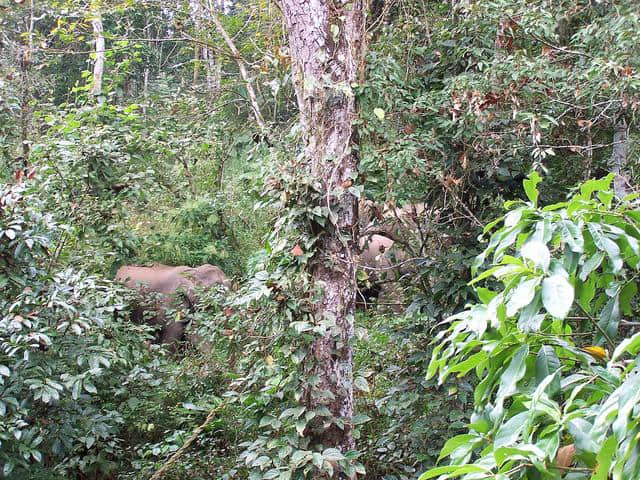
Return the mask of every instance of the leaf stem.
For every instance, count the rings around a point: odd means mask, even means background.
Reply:
[[[578,301],[576,303],[580,309],[596,328],[603,336],[606,340],[608,344],[611,349],[615,349],[616,345],[608,334],[598,323],[595,318],[592,317],[583,307]]]

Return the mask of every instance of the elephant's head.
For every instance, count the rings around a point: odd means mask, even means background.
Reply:
[[[360,239],[360,246],[359,265],[366,275],[367,280],[360,287],[360,302],[365,305],[373,299],[394,302],[398,301],[397,288],[397,281],[402,272],[400,266],[407,256],[401,250],[397,249],[393,240],[383,235],[374,234]],[[400,308],[392,308],[398,313],[403,309]]]

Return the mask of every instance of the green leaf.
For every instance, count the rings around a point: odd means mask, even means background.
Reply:
[[[84,380],[83,385],[84,389],[89,393],[97,393],[97,390],[95,386],[88,380]]]
[[[599,317],[598,324],[610,337],[614,337],[617,333],[619,321],[621,317],[618,299],[617,295],[609,299],[609,300],[602,310]],[[594,341],[595,344],[603,344],[605,340],[604,336],[598,331]]]
[[[579,278],[583,281],[587,280],[588,277],[591,273],[593,271],[599,267],[605,255],[602,251],[598,251],[591,256],[584,264],[580,273]]]
[[[591,310],[591,302],[595,296],[596,290],[596,280],[595,276],[590,276],[587,281],[583,282],[578,281],[577,289],[578,293],[578,301],[580,305],[585,311],[590,312]]]
[[[520,445],[517,447],[502,447],[495,449],[493,454],[497,465],[500,466],[504,464],[507,460],[528,460],[532,459],[535,461],[541,461],[544,457],[544,452],[534,445]]]
[[[535,366],[536,370],[536,384],[540,384],[544,379],[553,374],[559,369],[561,368],[561,364],[553,348],[548,345],[543,345],[538,353]],[[552,385],[549,395],[551,398],[560,388],[560,381],[559,378],[557,384]]]
[[[613,353],[611,358],[611,362],[615,361],[624,353],[628,353],[634,356],[637,355],[640,350],[640,331],[631,337],[625,339],[618,345]]]
[[[494,448],[498,448],[515,444],[526,425],[526,420],[530,412],[526,411],[518,414],[512,417],[506,422],[501,425],[496,434],[494,442]]]
[[[556,274],[544,279],[542,283],[542,301],[545,308],[551,315],[559,319],[564,319],[568,314],[572,306],[574,298],[574,289],[563,274]]]
[[[536,288],[540,284],[541,277],[537,277],[521,282],[510,294],[506,307],[507,317],[513,317],[522,308],[530,304],[534,299]]]
[[[479,440],[479,438],[477,435],[467,434],[463,434],[454,437],[448,440],[443,447],[438,458],[438,461],[445,457],[449,455],[459,448],[475,442]]]
[[[619,297],[620,303],[620,307],[624,315],[632,316],[633,312],[632,306],[630,301],[637,295],[638,291],[637,283],[634,281],[629,281],[624,287],[621,292]]]
[[[533,171],[529,176],[528,179],[523,180],[523,186],[528,199],[532,202],[534,206],[537,206],[538,195],[539,195],[537,188],[538,182],[539,184],[542,179],[537,172]]]
[[[530,240],[522,246],[520,253],[523,258],[530,260],[539,268],[545,271],[549,270],[548,269],[551,257],[548,247],[540,241],[534,240]]]
[[[587,452],[596,453],[599,451],[598,447],[592,439],[590,434],[593,428],[593,424],[582,418],[576,418],[569,421],[567,425],[569,432],[573,438],[576,446],[578,450],[582,450]]]
[[[610,436],[603,444],[601,449],[596,458],[596,468],[590,480],[607,480],[609,476],[609,469],[610,469],[613,457],[617,449],[618,442],[615,436]]]
[[[517,328],[524,332],[534,332],[539,330],[542,322],[546,316],[539,314],[541,304],[540,295],[538,291],[534,298],[525,308],[521,310],[518,320]]]
[[[358,390],[362,391],[363,392],[370,392],[370,388],[367,381],[364,377],[360,376],[359,376],[354,379],[354,387]]]
[[[344,459],[344,456],[338,449],[334,448],[329,448],[324,450],[322,454],[325,460],[332,462],[334,462],[339,461]]]
[[[501,376],[500,381],[500,385],[497,394],[497,398],[505,398],[514,394],[517,390],[517,382],[522,379],[526,371],[526,358],[529,352],[529,348],[528,344],[521,345],[513,356],[510,363]]]
[[[463,465],[453,465],[437,467],[429,470],[420,476],[418,480],[426,480],[443,475],[448,475],[448,478],[451,478],[463,475],[469,473],[487,473],[491,470],[478,465],[467,464]]]
[[[600,225],[592,222],[588,222],[587,226],[595,245],[601,250],[606,252],[610,259],[613,268],[613,272],[616,273],[622,269],[623,261],[620,256],[620,249],[616,243],[603,233],[602,233]]]
[[[466,373],[480,364],[485,362],[488,358],[488,353],[482,350],[470,356],[463,361],[454,365],[449,369],[447,373],[455,373],[459,372],[459,377],[465,375]]]
[[[480,287],[476,289],[476,293],[481,302],[486,305],[490,303],[490,301],[498,294],[484,287]]]
[[[558,224],[562,240],[568,244],[571,250],[577,253],[582,253],[584,250],[584,239],[581,231],[575,223],[569,220],[561,220]]]
[[[612,181],[614,177],[613,173],[604,178],[599,180],[591,179],[583,183],[580,188],[581,196],[586,200],[590,199],[593,192],[598,191],[604,191],[609,190]]]
[[[383,109],[379,108],[374,108],[373,112],[380,121],[383,121],[385,118],[385,112]]]

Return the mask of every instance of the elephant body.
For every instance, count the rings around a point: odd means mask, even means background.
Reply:
[[[142,322],[148,321],[151,325],[157,325],[161,327],[158,339],[161,343],[170,344],[174,346],[176,342],[183,340],[187,321],[170,321],[167,317],[167,311],[172,309],[177,310],[184,308],[191,310],[197,301],[197,289],[210,287],[217,284],[228,286],[228,281],[223,271],[218,267],[207,264],[194,268],[186,266],[171,266],[156,264],[150,267],[128,265],[120,267],[116,274],[116,280],[122,283],[127,287],[138,292],[141,301],[133,311],[133,317],[135,321]],[[148,320],[145,319],[144,311],[153,311]]]
[[[395,241],[383,235],[373,234],[360,239],[360,245],[359,265],[366,275],[366,281],[361,285],[358,303],[364,305],[372,301],[398,303],[400,297],[397,282],[403,271],[399,265],[407,256],[395,246]],[[399,304],[390,309],[397,313],[403,311]]]

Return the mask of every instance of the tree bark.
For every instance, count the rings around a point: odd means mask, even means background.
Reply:
[[[102,17],[98,7],[94,5],[91,12],[92,18],[91,22],[93,29],[93,33],[95,40],[95,52],[96,56],[93,69],[93,82],[91,94],[98,97],[102,92],[103,75],[105,60],[105,41],[103,31]]]
[[[316,323],[327,321],[336,325],[312,344],[313,374],[320,380],[307,393],[308,408],[326,406],[335,418],[329,428],[313,427],[308,432],[314,446],[334,447],[344,451],[354,448],[352,433],[353,399],[353,356],[352,349],[356,287],[354,255],[358,245],[358,199],[348,190],[357,175],[357,158],[355,153],[356,131],[353,122],[356,116],[356,102],[350,86],[357,81],[363,68],[366,45],[364,0],[353,0],[343,3],[326,0],[283,0],[281,4],[285,19],[292,58],[293,77],[302,128],[306,138],[305,154],[308,173],[315,182],[319,194],[314,203],[330,210],[325,226],[318,225],[312,235],[318,235],[317,248],[311,263],[313,283],[321,293],[313,311]]]
[[[628,193],[628,182],[625,173],[628,150],[627,139],[628,135],[626,122],[620,118],[615,125],[614,131],[611,164],[612,171],[615,175],[614,180],[614,191],[616,198],[621,199],[625,197]]]

